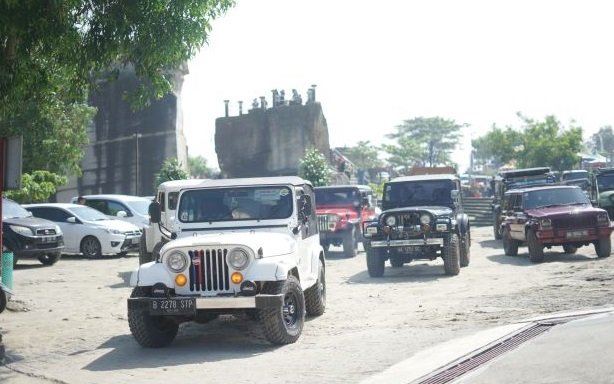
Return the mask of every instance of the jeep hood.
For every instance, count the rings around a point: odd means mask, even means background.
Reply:
[[[453,210],[449,207],[443,206],[412,206],[410,207],[395,208],[384,211],[382,214],[400,213],[415,212],[419,211],[423,213],[424,211],[428,212],[434,216],[450,216],[453,214]]]
[[[591,214],[595,214],[600,213],[605,211],[603,209],[597,208],[591,206],[583,205],[564,205],[566,206],[561,206],[543,207],[534,209],[530,209],[526,210],[527,214],[534,217],[539,218],[551,216],[577,215],[580,214],[584,215]]]
[[[296,252],[296,241],[294,237],[290,235],[270,232],[263,232],[243,231],[241,232],[220,232],[201,234],[196,236],[183,238],[174,240],[168,243],[161,249],[160,254],[163,254],[168,249],[181,247],[179,248],[224,247],[238,245],[243,245],[251,248],[256,255],[261,248],[263,257],[268,257],[279,256],[289,254]]]

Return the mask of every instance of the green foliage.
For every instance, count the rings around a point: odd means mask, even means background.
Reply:
[[[157,188],[161,183],[172,180],[181,180],[190,178],[188,172],[183,169],[181,163],[175,158],[167,158],[163,163],[160,172],[156,174],[155,180],[155,184],[154,189],[157,190]]]
[[[204,157],[200,156],[194,157],[188,157],[188,165],[189,173],[192,178],[209,178],[213,173],[211,169],[207,167],[207,161]]]
[[[382,200],[383,196],[384,187],[385,181],[380,182],[382,183],[369,183],[369,187],[372,189],[373,193],[376,198],[378,202]]]
[[[611,162],[614,157],[614,134],[613,130],[611,126],[605,126],[600,128],[598,132],[592,135],[587,144],[593,153],[598,153],[603,156],[607,157]]]
[[[324,186],[328,184],[331,176],[331,170],[328,162],[325,156],[321,152],[314,148],[308,148],[305,152],[305,154],[303,158],[299,160],[299,176],[310,181],[315,186]]]
[[[391,139],[397,140],[399,146],[395,148],[402,150],[396,152],[390,152],[393,156],[395,162],[399,160],[398,155],[413,154],[417,150],[418,154],[414,159],[418,162],[428,166],[448,165],[450,161],[450,154],[455,149],[459,142],[460,136],[460,130],[464,125],[458,124],[454,120],[450,120],[439,117],[417,117],[417,118],[406,120],[400,125],[396,127],[396,132],[385,136]],[[386,152],[391,149],[394,151],[394,148],[387,147]],[[407,164],[398,164],[403,166],[407,168]]]
[[[491,158],[497,167],[514,160],[518,168],[538,167],[547,166],[559,171],[574,168],[580,160],[578,154],[582,149],[582,130],[579,126],[566,128],[553,116],[548,116],[542,121],[533,120],[518,113],[518,117],[522,120],[523,125],[521,130],[514,130],[509,127],[505,130],[493,126],[492,130],[484,136],[472,141],[477,155],[482,159]]]
[[[21,204],[32,203],[46,202],[50,196],[56,193],[57,187],[66,184],[67,178],[47,171],[38,170],[31,173],[23,173],[21,179],[22,187],[20,190],[6,191],[5,196],[12,199]]]
[[[387,161],[401,173],[406,173],[414,165],[420,162],[420,156],[421,152],[419,143],[408,137],[399,137],[397,140],[397,144],[385,144],[382,146],[383,150],[389,154]]]
[[[382,166],[382,162],[379,158],[379,149],[368,141],[359,141],[355,146],[343,148],[342,152],[354,165],[357,169],[361,169],[365,170]]]

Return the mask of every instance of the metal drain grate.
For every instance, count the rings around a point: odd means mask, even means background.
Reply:
[[[456,379],[468,372],[478,367],[499,356],[516,348],[523,343],[540,335],[556,325],[564,323],[584,316],[583,315],[544,320],[524,329],[510,337],[481,351],[480,352],[444,369],[444,370],[436,373],[430,376],[421,378],[414,382],[417,384],[444,384]]]

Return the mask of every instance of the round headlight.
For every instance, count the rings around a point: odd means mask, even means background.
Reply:
[[[430,215],[426,214],[424,214],[420,216],[420,222],[425,225],[430,223],[431,222],[431,218]]]
[[[394,216],[388,216],[385,221],[386,225],[390,226],[394,226],[396,223],[396,217]]]
[[[239,248],[234,248],[229,252],[227,260],[229,264],[233,269],[238,270],[242,270],[248,265],[249,261],[249,256],[245,249]]]
[[[188,264],[188,260],[187,256],[183,253],[179,252],[172,252],[166,259],[167,266],[174,272],[179,272],[185,269]]]

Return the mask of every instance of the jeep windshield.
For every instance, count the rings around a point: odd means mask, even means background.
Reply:
[[[401,207],[412,206],[452,206],[453,202],[451,196],[451,192],[454,188],[454,184],[452,180],[427,180],[425,181],[397,182],[386,184],[383,196],[382,206],[384,210]]]
[[[542,189],[525,192],[523,200],[524,202],[524,209],[532,209],[555,206],[572,205],[591,205],[590,201],[580,188],[557,188],[555,189]]]
[[[554,176],[550,174],[546,175],[529,176],[507,179],[506,184],[508,190],[524,188],[532,186],[544,185],[549,184],[553,184],[557,182]]]
[[[316,188],[315,191],[317,205],[328,205],[341,206],[358,207],[360,204],[360,194],[358,190],[350,188]]]
[[[262,220],[284,219],[292,216],[293,206],[292,191],[286,186],[258,186],[256,187],[243,187],[212,189],[187,190],[181,194],[177,216],[182,223],[231,221]]]

